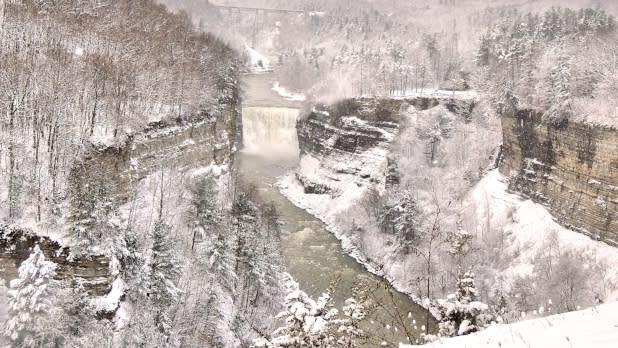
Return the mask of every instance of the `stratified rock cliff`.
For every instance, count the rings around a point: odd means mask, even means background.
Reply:
[[[231,163],[239,141],[240,131],[237,123],[241,117],[235,100],[223,105],[213,114],[205,113],[196,118],[170,123],[159,122],[151,124],[144,131],[129,138],[123,143],[113,146],[92,145],[81,159],[77,160],[73,165],[79,168],[80,179],[85,181],[102,180],[110,187],[118,203],[124,203],[130,197],[134,183],[163,168],[170,167],[178,168],[207,166],[213,163],[219,164]]]
[[[28,258],[35,244],[38,244],[47,259],[57,264],[56,279],[73,279],[79,282],[94,295],[104,295],[109,291],[112,278],[109,269],[110,259],[102,255],[91,255],[80,257],[70,257],[70,250],[53,241],[46,237],[37,236],[33,231],[2,224],[0,224],[0,278],[9,280],[17,278],[17,269],[24,260]]]
[[[108,146],[92,144],[85,152],[82,157],[75,160],[73,170],[77,180],[82,181],[82,189],[88,190],[97,185],[103,185],[116,205],[121,205],[132,197],[137,182],[146,176],[162,168],[173,167],[177,168],[206,166],[214,162],[218,164],[231,163],[238,141],[238,124],[239,114],[236,99],[224,103],[216,113],[199,115],[192,119],[167,124],[163,123],[152,124],[145,130],[113,146]],[[18,267],[29,255],[34,245],[38,244],[49,259],[58,264],[57,279],[75,278],[85,280],[85,287],[95,295],[103,295],[110,290],[113,279],[109,266],[110,258],[99,255],[84,255],[74,258],[69,247],[63,246],[49,238],[40,236],[34,231],[0,225],[0,278],[8,281],[16,277]]]
[[[440,105],[464,118],[469,117],[475,105],[474,99],[463,99],[428,97],[394,99],[382,98],[359,98],[343,100],[332,105],[317,106],[297,122],[298,137],[301,155],[301,165],[296,174],[297,180],[303,184],[305,193],[329,194],[333,196],[338,196],[357,187],[367,187],[374,185],[384,187],[398,182],[396,164],[394,160],[389,160],[390,146],[398,133],[403,119],[402,113],[412,106],[419,110],[425,110]]]
[[[542,114],[534,111],[521,110],[514,113],[502,115],[502,123],[504,142],[503,153],[504,159],[499,169],[503,174],[510,177],[509,188],[548,206],[554,217],[562,224],[612,244],[618,245],[618,130],[571,122],[565,125],[557,126],[542,121]]]

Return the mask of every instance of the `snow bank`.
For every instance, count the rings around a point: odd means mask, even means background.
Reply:
[[[546,245],[546,241],[551,240],[554,245],[558,245],[562,250],[571,249],[582,255],[588,255],[590,259],[607,266],[606,273],[608,284],[605,294],[600,294],[606,302],[618,300],[618,270],[611,265],[618,265],[618,249],[566,228],[558,224],[547,210],[541,205],[507,192],[507,179],[500,174],[498,170],[493,170],[475,186],[468,196],[464,204],[470,231],[476,231],[478,240],[482,240],[480,234],[487,233],[487,224],[491,224],[491,231],[503,231],[505,240],[504,254],[511,254],[516,256],[505,269],[496,269],[496,273],[500,275],[508,283],[517,276],[523,276],[532,274],[533,268],[533,260]],[[590,271],[590,265],[582,265],[584,271]]]
[[[118,277],[112,284],[112,288],[108,294],[106,295],[94,298],[91,303],[96,308],[97,312],[101,311],[111,313],[115,311],[119,307],[121,298],[125,291],[125,283]]]
[[[618,302],[614,302],[579,311],[530,320],[507,325],[494,325],[481,332],[459,337],[442,339],[422,347],[448,348],[496,347],[507,348],[541,348],[578,347],[613,348],[618,345]],[[401,348],[409,348],[415,346],[407,345],[400,345]]]
[[[273,85],[272,90],[276,92],[278,95],[287,100],[292,101],[305,101],[306,97],[302,94],[298,93],[294,93],[287,91],[284,87],[280,86],[279,82],[274,82]]]

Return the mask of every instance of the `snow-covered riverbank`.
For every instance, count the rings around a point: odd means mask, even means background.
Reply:
[[[504,267],[496,264],[492,269],[485,265],[482,273],[490,276],[495,283],[500,282],[507,290],[519,277],[532,274],[535,261],[550,239],[555,243],[580,255],[589,256],[590,263],[579,265],[584,270],[593,270],[606,264],[600,277],[598,287],[590,290],[590,294],[596,293],[601,301],[613,301],[617,299],[618,272],[610,267],[618,263],[618,250],[604,243],[592,239],[557,224],[546,209],[542,206],[508,192],[504,177],[495,169],[488,173],[470,192],[464,200],[462,212],[468,226],[477,225],[475,237],[478,246],[493,238],[490,234],[503,235],[505,248],[502,253],[512,256]],[[422,303],[409,280],[414,276],[406,266],[409,261],[404,257],[393,257],[389,254],[390,246],[386,244],[359,243],[359,239],[351,226],[340,223],[350,220],[341,218],[341,214],[349,214],[353,208],[359,209],[360,203],[343,194],[344,199],[334,198],[327,194],[306,194],[302,185],[296,178],[293,172],[280,179],[278,184],[281,191],[290,201],[323,221],[331,232],[341,241],[343,249],[371,272],[384,277],[398,290],[408,294],[418,302]],[[527,316],[539,316],[543,314],[531,309]],[[490,231],[486,231],[481,225],[490,223],[492,227]],[[593,299],[581,299],[582,308]],[[483,279],[485,287],[490,288],[497,284],[487,284],[488,279]],[[373,241],[379,242],[381,238],[374,238]]]

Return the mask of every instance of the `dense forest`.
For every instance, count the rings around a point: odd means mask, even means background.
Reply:
[[[7,117],[2,120],[2,168],[8,183],[2,188],[8,191],[5,215],[14,222],[21,215],[32,214],[37,221],[51,217],[62,199],[65,180],[73,159],[81,153],[88,142],[119,143],[132,133],[144,128],[151,121],[196,116],[201,112],[214,112],[221,99],[234,98],[236,54],[211,35],[194,32],[189,18],[169,15],[164,7],[151,1],[56,1],[52,3],[35,1],[6,1],[2,13],[2,70],[2,110]],[[35,203],[25,211],[21,208],[26,201]]]

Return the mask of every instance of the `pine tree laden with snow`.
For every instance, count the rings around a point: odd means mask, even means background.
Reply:
[[[285,301],[286,310],[276,317],[285,319],[285,326],[276,330],[270,340],[259,339],[254,342],[254,347],[283,348],[318,347],[357,347],[356,341],[364,337],[364,331],[359,328],[359,324],[366,316],[365,307],[352,298],[347,299],[342,310],[343,318],[338,310],[332,307],[330,290],[322,295],[316,302],[302,291],[296,288],[286,296]]]
[[[456,258],[460,259],[466,256],[470,251],[471,244],[472,240],[472,234],[463,229],[460,221],[458,221],[457,226],[457,230],[447,234],[447,241],[449,245],[448,253],[452,256]]]
[[[176,253],[175,241],[171,237],[171,227],[161,220],[154,225],[153,236],[152,257],[150,265],[150,277],[149,298],[153,306],[154,314],[154,318],[156,325],[164,335],[169,336],[172,325],[173,306],[177,303],[181,290],[177,288],[176,282],[180,275],[181,265]]]
[[[474,274],[469,271],[464,274],[459,276],[457,280],[457,287],[455,293],[448,296],[447,299],[438,301],[437,308],[440,314],[439,328],[438,337],[449,337],[465,335],[481,330],[490,324],[493,318],[489,313],[489,309],[487,305],[477,300],[478,294],[474,280]],[[429,335],[425,335],[425,340],[430,341],[434,340],[437,336]]]
[[[571,117],[573,112],[572,107],[571,76],[571,71],[570,64],[566,57],[559,57],[557,65],[551,68],[547,83],[548,87],[546,99],[549,101],[549,105],[543,116],[545,119],[549,120],[555,124],[560,125],[566,123]]]
[[[191,196],[191,210],[188,217],[190,227],[193,233],[192,246],[192,251],[195,247],[196,242],[204,239],[209,234],[215,234],[222,222],[222,215],[217,206],[217,197],[218,193],[215,186],[215,182],[213,178],[208,176],[202,176],[197,178],[190,188]]]
[[[35,245],[30,256],[21,264],[18,270],[19,277],[10,282],[9,299],[8,307],[9,317],[5,325],[4,334],[12,341],[15,346],[24,347],[32,347],[37,346],[46,340],[45,322],[52,305],[51,298],[56,266],[53,262],[47,261],[39,246]]]
[[[420,237],[420,232],[418,231],[419,217],[419,212],[417,208],[416,201],[408,190],[404,190],[394,201],[383,206],[380,211],[378,221],[383,232],[396,235],[405,244],[417,242]]]

